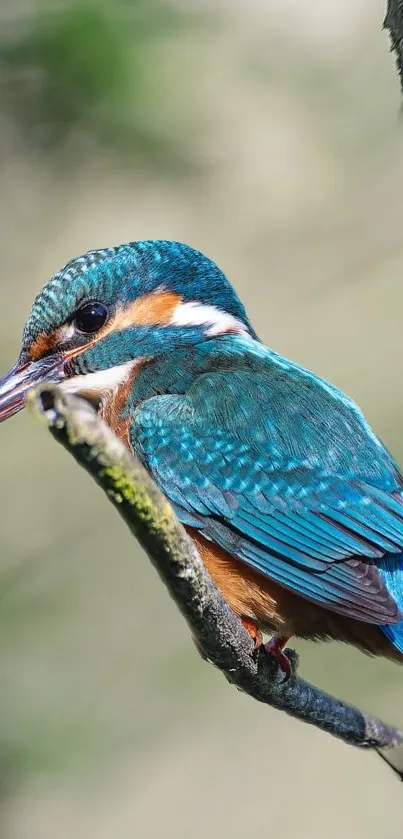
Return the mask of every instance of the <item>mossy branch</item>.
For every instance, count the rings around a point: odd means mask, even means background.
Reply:
[[[89,404],[78,398],[63,394],[55,385],[43,385],[30,395],[29,404],[42,419],[54,437],[97,482],[145,550],[187,622],[194,638],[208,660],[222,671],[229,682],[258,701],[266,703],[339,738],[349,744],[378,751],[403,779],[403,732],[325,693],[295,675],[289,681],[285,681],[274,660],[261,648],[256,652],[250,637],[239,620],[232,612],[211,579],[194,547],[166,499],[141,464],[133,458],[123,444],[99,418]]]

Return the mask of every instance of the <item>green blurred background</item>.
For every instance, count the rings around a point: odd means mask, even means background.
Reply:
[[[23,323],[37,288],[67,259],[87,249],[139,238],[171,238],[185,241],[213,257],[228,274],[244,300],[258,332],[269,345],[329,378],[356,398],[387,445],[403,464],[402,310],[403,306],[402,163],[399,88],[385,33],[380,32],[385,5],[379,0],[272,0],[55,2],[3,0],[0,11],[1,368],[6,370],[16,358]],[[237,693],[196,655],[183,621],[149,563],[93,483],[27,415],[1,426],[2,480],[0,594],[0,834],[3,839],[129,839],[288,836],[402,839],[403,789],[376,757],[347,747]],[[403,727],[403,673],[396,666],[374,661],[338,645],[299,645],[302,675]]]

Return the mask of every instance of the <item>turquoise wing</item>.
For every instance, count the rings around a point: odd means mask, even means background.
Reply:
[[[290,413],[290,399],[283,418],[279,398],[273,407],[265,378],[236,373],[202,375],[184,396],[157,396],[147,401],[136,412],[131,432],[133,446],[184,524],[197,529],[207,538],[258,571],[309,600],[341,614],[374,624],[393,624],[401,618],[398,607],[385,584],[382,568],[401,561],[403,546],[403,502],[400,477],[395,463],[370,430],[361,415],[343,404],[341,414],[333,395],[319,393],[318,427],[312,427],[312,407],[292,399],[294,420]]]

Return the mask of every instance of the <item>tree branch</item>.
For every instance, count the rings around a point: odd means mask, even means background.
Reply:
[[[403,0],[388,0],[386,16],[382,26],[389,31],[391,50],[395,52],[396,58],[396,64],[400,79],[401,88],[403,93]]]
[[[274,660],[261,647],[256,653],[250,636],[230,609],[211,579],[194,547],[170,506],[142,465],[132,457],[123,444],[99,418],[89,404],[78,398],[64,395],[55,385],[40,386],[29,398],[29,404],[42,419],[54,437],[99,484],[147,553],[187,622],[194,637],[208,660],[221,670],[229,682],[260,702],[266,703],[339,738],[349,744],[365,748],[382,750],[382,755],[401,777],[403,733],[377,719],[325,693],[295,675],[289,681],[285,681]]]

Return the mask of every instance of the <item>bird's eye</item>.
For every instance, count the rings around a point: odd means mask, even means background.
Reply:
[[[79,331],[88,334],[97,332],[106,322],[108,315],[108,311],[106,306],[99,302],[92,302],[84,304],[75,314],[73,323]]]

